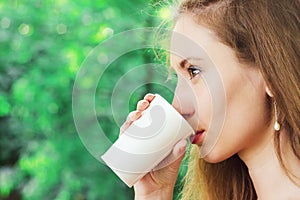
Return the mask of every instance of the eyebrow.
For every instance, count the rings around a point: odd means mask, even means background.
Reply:
[[[189,60],[186,59],[182,60],[179,64],[179,65],[181,68],[185,68],[185,67],[188,62],[188,61]]]
[[[203,61],[203,59],[195,57],[189,57],[187,58],[182,60],[179,64],[179,65],[181,68],[185,68],[187,64],[191,62],[192,61],[197,61],[195,62],[199,61]]]

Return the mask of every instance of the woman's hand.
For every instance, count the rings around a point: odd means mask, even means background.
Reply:
[[[176,181],[180,164],[184,156],[186,149],[186,144],[187,144],[186,140],[182,140],[177,143],[168,157],[164,159],[158,167],[145,175],[145,176],[134,185],[135,195],[135,200],[146,199],[153,199],[157,200],[162,199],[166,200],[167,199],[172,199],[173,191]],[[131,112],[128,116],[126,122],[122,126],[120,130],[121,135],[133,122],[141,117],[141,112],[147,109],[151,102],[155,97],[153,94],[146,94],[143,100],[138,102],[136,111]],[[164,163],[165,166],[161,165]]]

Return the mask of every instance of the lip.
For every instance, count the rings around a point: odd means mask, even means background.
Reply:
[[[196,131],[194,136],[193,134],[190,138],[191,143],[194,144],[201,145],[202,141],[203,141],[203,137],[205,130],[199,130],[201,131]]]

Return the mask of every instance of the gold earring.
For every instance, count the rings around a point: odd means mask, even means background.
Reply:
[[[281,127],[278,121],[277,109],[277,105],[275,100],[274,103],[275,118],[274,129],[275,131],[279,131]]]

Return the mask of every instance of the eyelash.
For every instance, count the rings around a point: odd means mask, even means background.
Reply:
[[[198,66],[192,65],[187,68],[189,69],[187,69],[190,76],[190,80],[194,78],[201,73],[201,71]],[[195,72],[196,70],[196,74]]]

